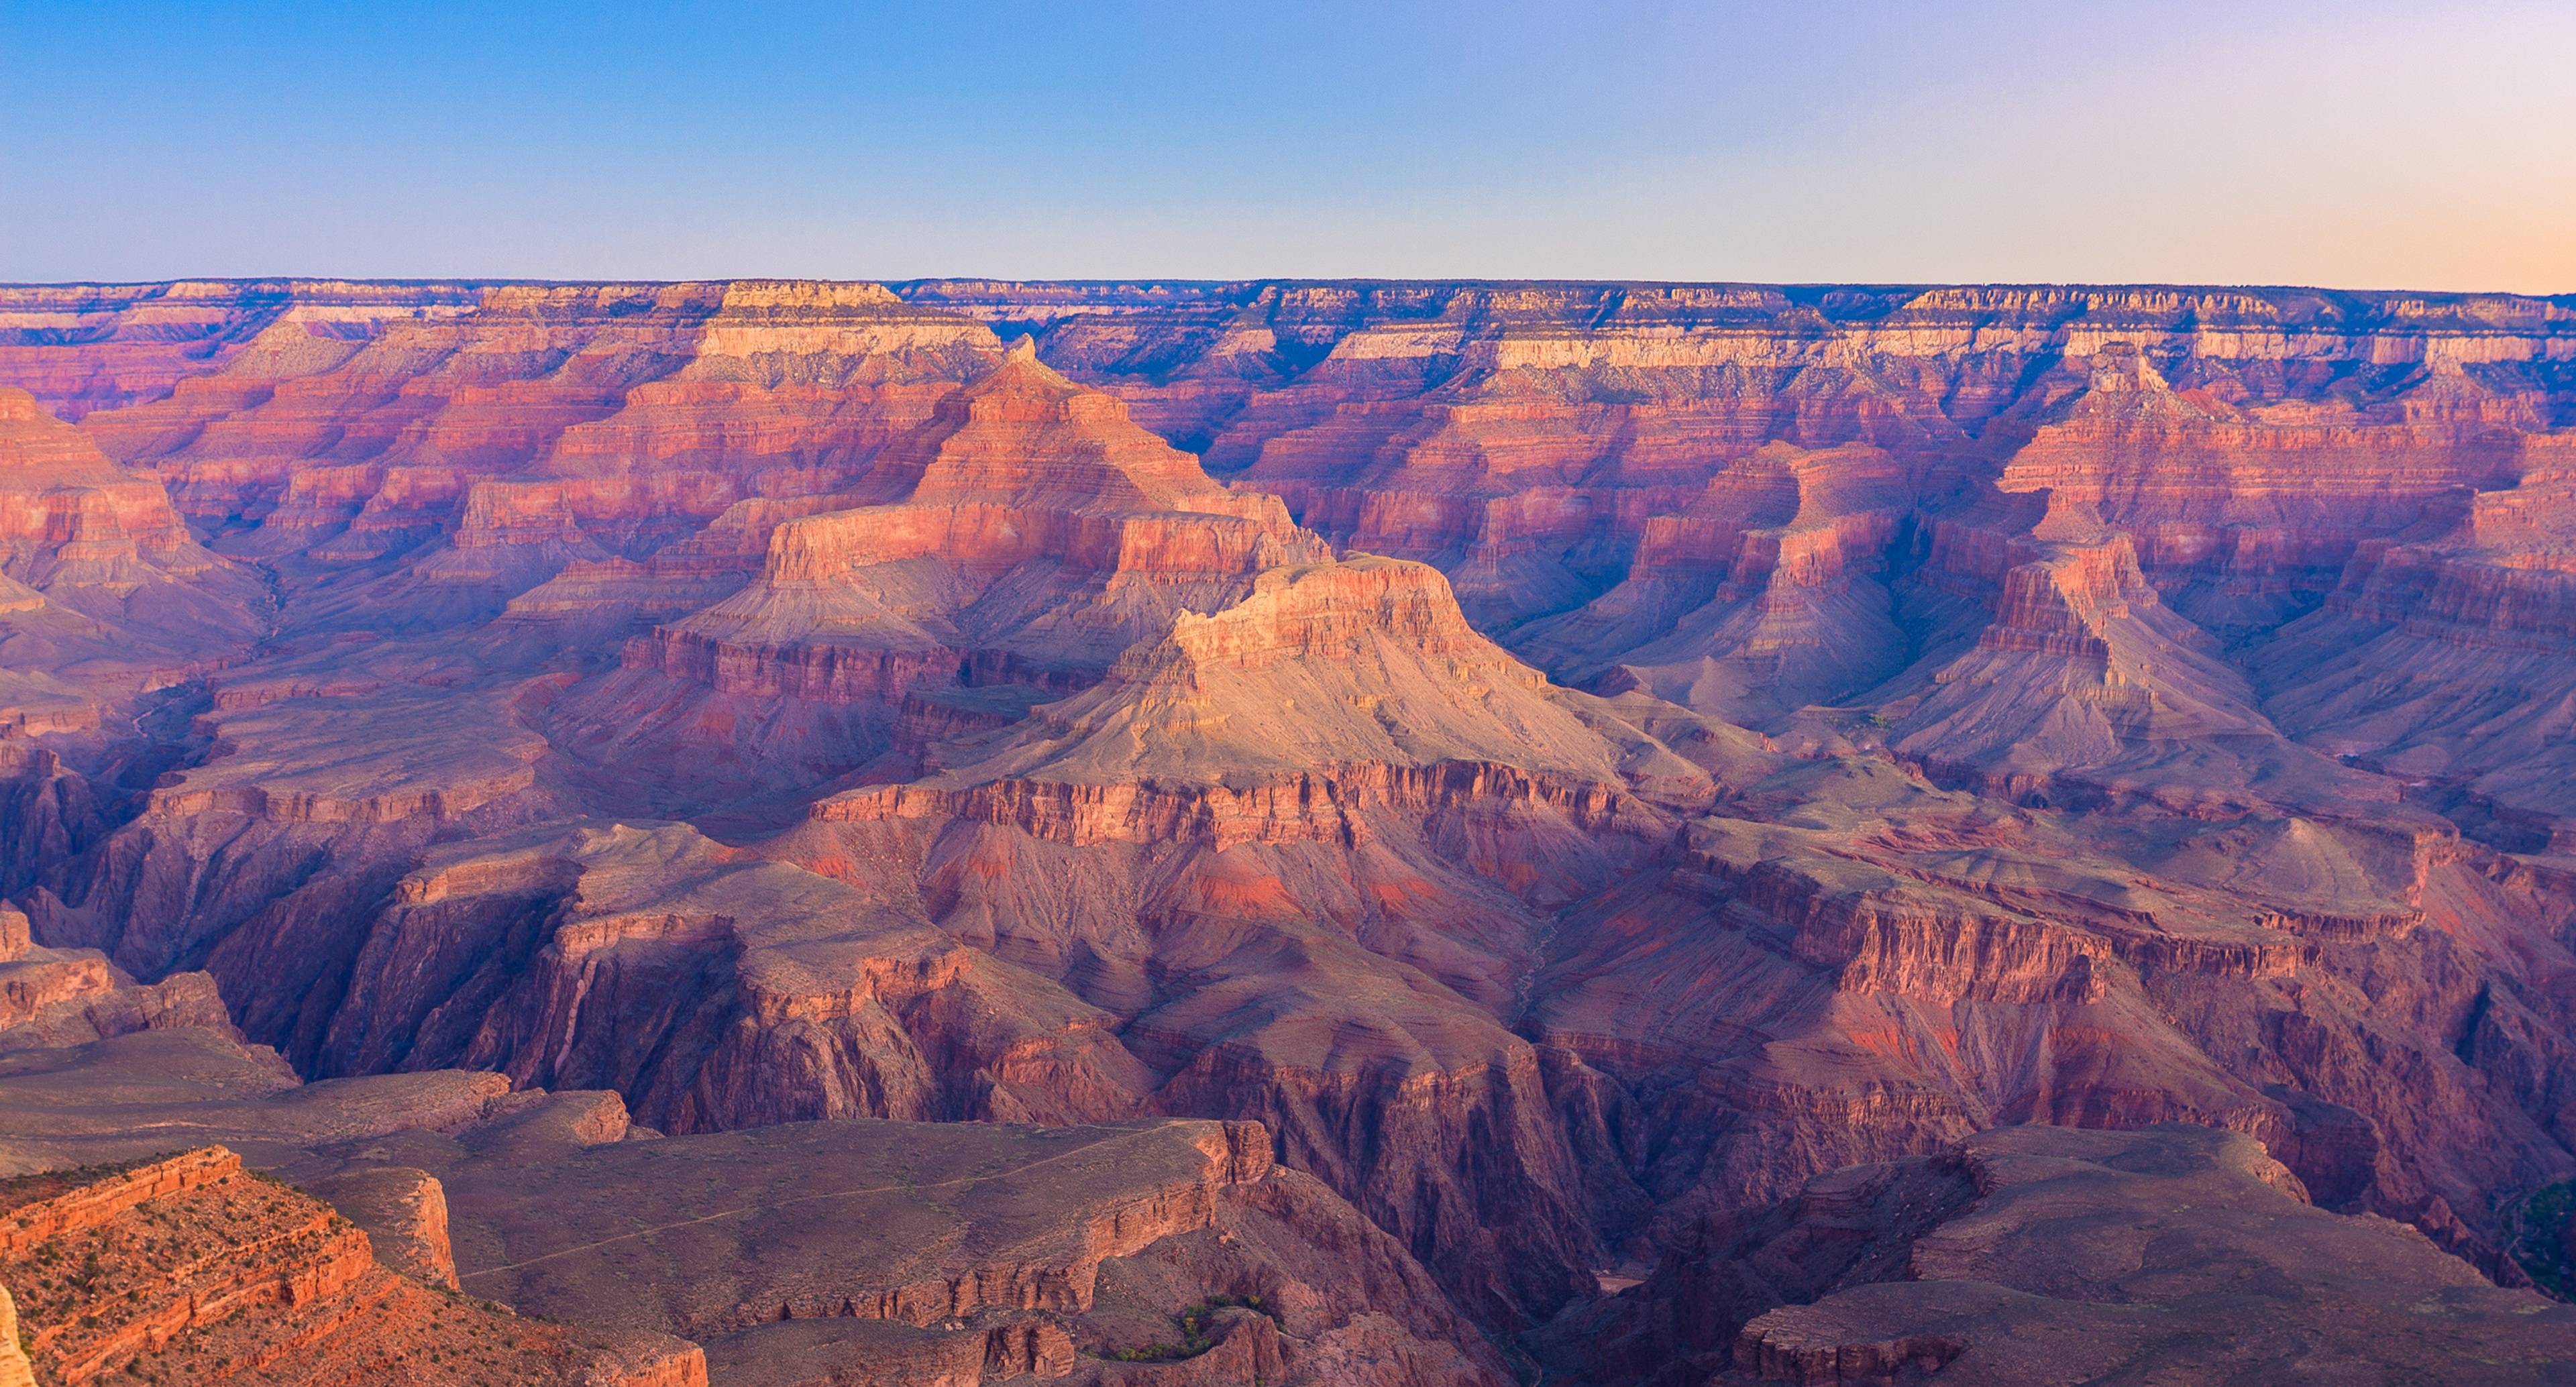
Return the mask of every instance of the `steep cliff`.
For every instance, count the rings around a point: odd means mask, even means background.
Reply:
[[[93,730],[105,709],[129,707],[133,697],[235,656],[264,630],[268,613],[266,591],[257,576],[206,551],[189,532],[160,483],[112,462],[85,433],[49,415],[26,392],[0,387],[0,657],[10,669],[0,680],[0,730],[13,734]]]
[[[706,1382],[703,1357],[695,1346],[666,1337],[600,1335],[520,1318],[480,1303],[444,1297],[375,1263],[367,1236],[328,1206],[243,1169],[239,1156],[220,1146],[128,1168],[27,1177],[0,1187],[0,1264],[24,1298],[21,1332],[43,1380],[74,1387],[124,1374],[173,1375],[185,1381],[258,1383],[396,1376],[415,1382],[523,1381],[626,1387],[685,1387]]]
[[[1509,1331],[1591,1303],[1719,1218],[1849,1163],[1931,1157],[1996,1124],[2212,1123],[2259,1139],[2327,1207],[2402,1221],[2497,1278],[2514,1202],[2576,1174],[2575,882],[2562,863],[2569,423],[2576,420],[2576,318],[2557,300],[2277,290],[1384,284],[739,284],[0,289],[0,370],[80,426],[15,405],[0,424],[0,568],[0,887],[30,923],[0,982],[19,1167],[143,1155],[137,1134],[168,1120],[339,1179],[386,1253],[435,1276],[430,1189],[464,1222],[456,1153],[404,1130],[471,1127],[497,1170],[554,1149],[512,1123],[538,1109],[653,1144],[602,1099],[525,1100],[506,1089],[603,1089],[673,1141],[748,1140],[784,1121],[1261,1122],[1285,1171],[1216,1196],[1217,1216],[1103,1261],[1087,1307],[970,1325],[805,1313],[724,1330],[719,1359],[787,1382],[896,1362],[917,1375],[1472,1380],[1486,1365],[1438,1304]],[[299,1085],[215,1026],[209,989],[312,1084]]]
[[[476,302],[476,286],[452,283],[275,280],[267,281],[182,281],[168,284],[0,286],[0,384],[27,390],[57,416],[72,419],[192,393],[211,373],[250,357],[289,355],[326,361],[345,355],[394,320],[442,316],[466,311]]]
[[[2566,718],[2576,688],[2571,599],[2575,597],[2576,450],[2563,433],[2526,440],[2514,484],[2478,491],[2455,527],[2429,539],[2376,541],[2360,546],[2319,611],[2280,629],[2249,661],[2273,715],[2305,742],[2388,774],[2441,785],[2446,810],[2499,845],[2526,851],[2558,851],[2560,826],[2576,805],[2567,795]]]
[[[930,420],[884,452],[864,480],[818,513],[777,517],[756,578],[740,591],[629,645],[623,671],[565,701],[555,735],[583,754],[602,760],[680,754],[697,777],[761,778],[792,765],[814,779],[855,768],[889,747],[893,717],[910,690],[1015,683],[1059,691],[1091,682],[1118,652],[1182,611],[1209,610],[1234,599],[1260,569],[1321,554],[1320,544],[1290,524],[1276,500],[1231,492],[1208,480],[1194,461],[1131,424],[1116,400],[1078,388],[1023,351],[939,404]]]
[[[2571,1311],[2530,1291],[2498,1290],[2401,1225],[2316,1211],[2297,1181],[2245,1137],[2183,1126],[2117,1134],[2029,1128],[1985,1132],[1937,1156],[1830,1172],[1780,1204],[1711,1221],[1638,1287],[1567,1318],[1536,1338],[1541,1355],[1581,1383],[1874,1384],[1933,1376],[1983,1382],[2098,1380],[2144,1371],[2204,1380],[2404,1379],[2447,1384],[2553,1381],[2576,1349]]]
[[[1771,725],[1804,706],[1839,702],[1883,682],[1903,668],[1915,642],[1896,623],[1887,584],[1890,555],[1923,490],[1908,469],[1880,449],[1857,445],[1811,453],[1777,442],[1726,465],[1687,506],[1645,519],[1623,581],[1575,612],[1531,623],[1513,634],[1513,645],[1570,682],[1593,687],[1639,687],[1671,701],[1747,725]]]

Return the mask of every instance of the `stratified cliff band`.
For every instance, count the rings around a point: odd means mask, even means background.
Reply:
[[[61,1214],[123,1317],[77,1326],[82,1295],[0,1228],[0,1266],[47,1383],[143,1362],[287,1381],[326,1326],[376,1315],[372,1363],[502,1363],[568,1380],[1495,1383],[1539,1369],[1587,1382],[2020,1380],[2080,1358],[2098,1375],[2174,1352],[2234,1374],[2567,1372],[2576,1239],[2576,300],[2280,289],[1369,283],[452,284],[285,281],[0,288],[0,1173],[1,1220],[186,1161],[115,1215]],[[210,1265],[151,1229],[205,1224],[277,1239],[303,1269],[202,1310]],[[2051,1217],[2086,1247],[2155,1227],[2161,1273],[2046,1263]],[[2427,1355],[2355,1326],[2436,1301],[2459,1350]],[[2238,1209],[2346,1274],[2285,1273],[2208,1207]],[[2281,1329],[2209,1286],[2286,1278]]]

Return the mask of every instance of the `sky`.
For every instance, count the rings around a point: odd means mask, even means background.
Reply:
[[[591,279],[994,276],[1016,278],[1477,277],[1821,282],[2186,282],[2571,293],[2576,278],[2576,2],[1833,0],[1372,0],[650,4],[0,0],[0,281],[285,275]]]

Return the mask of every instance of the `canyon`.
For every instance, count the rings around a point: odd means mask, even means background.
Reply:
[[[40,1382],[87,1380],[113,1361],[299,1382],[331,1315],[382,1318],[371,1364],[531,1362],[569,1382],[1598,1383],[2094,1380],[2175,1353],[2218,1373],[2560,1371],[2575,1358],[2555,1258],[2576,1159],[2576,557],[2576,301],[2291,289],[1346,282],[513,284],[280,280],[0,287],[0,1166],[43,1208],[175,1162],[224,1173],[80,1226],[134,1318],[69,1334],[64,1288],[0,1252]],[[255,1228],[298,1249],[290,1284],[215,1317],[151,1318],[214,1267],[145,1231]],[[2424,1352],[2387,1326],[2436,1301],[2450,1338]],[[2281,1280],[2273,1313],[2222,1283]]]

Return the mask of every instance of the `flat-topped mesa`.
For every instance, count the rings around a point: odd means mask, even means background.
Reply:
[[[1617,784],[1616,752],[1555,698],[1544,677],[1469,628],[1437,570],[1409,561],[1354,554],[1342,561],[1274,569],[1261,575],[1246,598],[1212,615],[1179,614],[1164,639],[1130,648],[1099,687],[1039,710],[1024,745],[954,774],[971,777],[1042,765],[1049,778],[1221,783],[1249,769],[1474,762],[1575,773],[1605,784]]]
[[[1256,672],[1288,660],[1316,659],[1347,662],[1381,655],[1382,642],[1399,645],[1426,658],[1466,688],[1489,683],[1535,690],[1545,686],[1545,676],[1508,655],[1467,624],[1444,578],[1428,565],[1355,553],[1340,561],[1274,569],[1260,575],[1246,599],[1213,614],[1180,613],[1166,641],[1134,648],[1116,666],[1117,676],[1169,687],[1179,680],[1200,688],[1211,665]]]
[[[1078,843],[1210,836],[1220,847],[1243,841],[1348,843],[1371,832],[1366,820],[1378,811],[1413,817],[1448,807],[1507,814],[1531,807],[1597,828],[1654,816],[1627,796],[1620,766],[1630,752],[1576,712],[1563,692],[1467,626],[1437,569],[1411,562],[1358,554],[1341,561],[1264,571],[1243,600],[1211,615],[1177,614],[1165,638],[1131,647],[1100,684],[1036,712],[993,742],[960,752],[981,757],[918,782],[850,791],[815,805],[821,822],[938,817],[1012,825],[1041,838]]]

